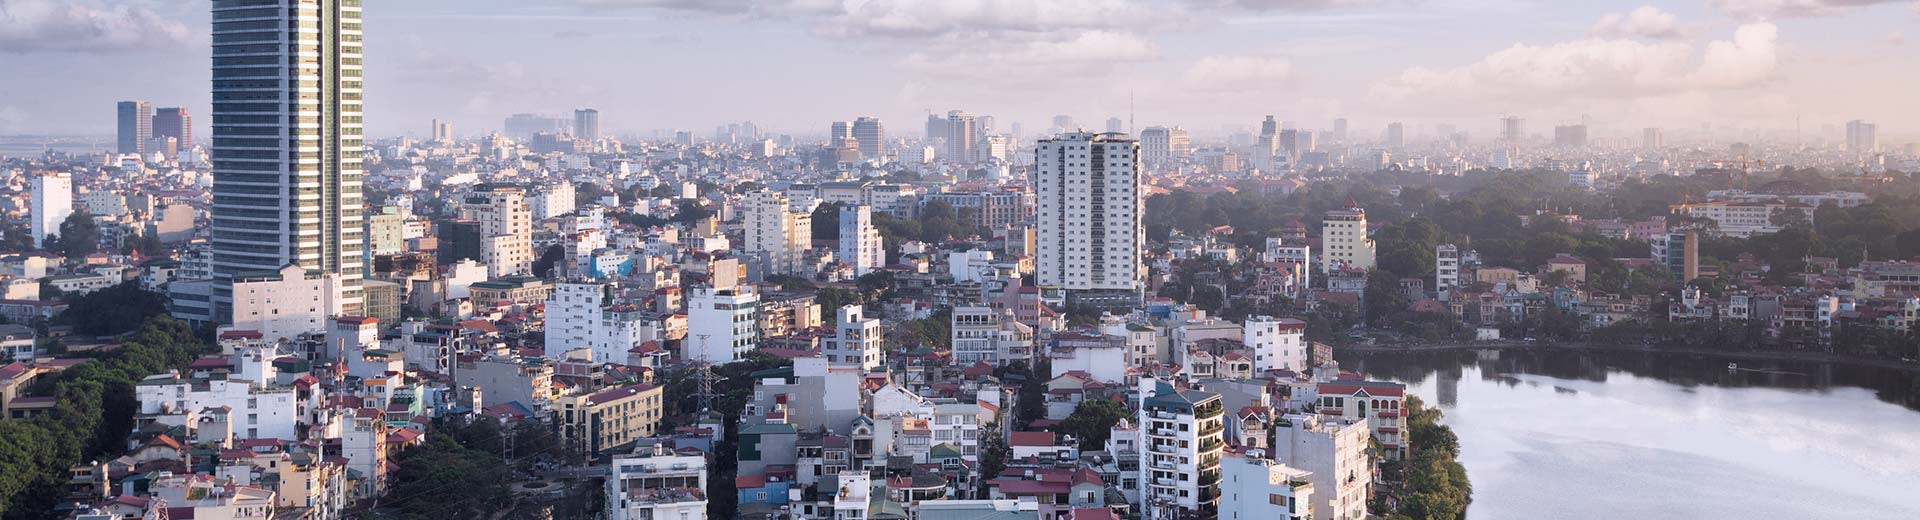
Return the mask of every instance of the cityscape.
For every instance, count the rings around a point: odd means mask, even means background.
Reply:
[[[588,519],[975,520],[1754,518],[1920,518],[1920,233],[1920,57],[1904,39],[1920,28],[1920,3],[1907,0],[1713,0],[1622,2],[1287,0],[420,0],[0,0],[0,156],[0,518],[90,520]]]

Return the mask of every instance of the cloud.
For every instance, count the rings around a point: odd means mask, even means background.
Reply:
[[[1186,4],[1200,8],[1252,11],[1301,11],[1360,6],[1381,3],[1381,0],[1181,0]]]
[[[1906,42],[1906,38],[1904,34],[1896,31],[1888,34],[1881,39],[1883,43],[1889,46],[1903,46]]]
[[[1155,10],[1144,3],[1128,0],[1054,0],[1038,2],[1027,0],[871,0],[864,2],[848,2],[839,10],[825,17],[820,28],[823,33],[836,36],[864,36],[871,35],[921,37],[976,31],[1051,32],[1097,29],[1103,30],[1142,26],[1158,18]]]
[[[1731,39],[1709,42],[1701,49],[1687,43],[1591,38],[1544,46],[1518,45],[1493,53],[1475,63],[1447,69],[1415,67],[1374,85],[1372,93],[1387,101],[1398,101],[1412,106],[1464,108],[1471,107],[1555,106],[1578,99],[1599,100],[1644,98],[1741,89],[1756,86],[1773,79],[1778,68],[1778,29],[1770,23],[1757,23],[1739,26]]]
[[[1901,2],[1906,0],[1709,0],[1712,6],[1736,18],[1747,20],[1770,20],[1786,18],[1813,17],[1832,15],[1858,7]]]
[[[907,57],[907,65],[916,71],[937,75],[982,78],[1000,78],[1023,75],[1048,75],[1053,77],[1101,74],[1115,66],[1159,59],[1160,53],[1155,44],[1133,33],[1094,30],[1081,32],[1062,39],[1038,39],[1020,42],[951,38],[925,49],[911,53]],[[986,75],[981,71],[994,71]]]
[[[1608,39],[1641,38],[1661,40],[1682,38],[1685,34],[1676,16],[1652,6],[1642,6],[1628,13],[1611,13],[1604,16],[1588,31],[1589,36]]]
[[[1280,57],[1245,55],[1221,55],[1202,58],[1189,67],[1183,79],[1191,90],[1220,92],[1244,92],[1270,90],[1285,84],[1294,77],[1292,61]]]
[[[0,52],[92,52],[179,46],[192,40],[192,34],[183,23],[163,16],[144,6],[125,4],[107,6],[96,0],[0,0]]]

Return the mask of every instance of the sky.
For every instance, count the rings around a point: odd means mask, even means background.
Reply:
[[[960,109],[1039,132],[1055,114],[1071,115],[1085,128],[1102,129],[1109,116],[1133,121],[1133,127],[1180,125],[1203,137],[1256,126],[1268,114],[1301,128],[1324,129],[1343,116],[1363,135],[1401,120],[1415,136],[1443,124],[1492,137],[1503,114],[1525,117],[1530,132],[1551,132],[1551,125],[1587,121],[1600,133],[1637,133],[1640,127],[1742,129],[1831,133],[1849,119],[1878,122],[1884,143],[1920,133],[1920,0],[1686,0],[1643,2],[1540,0],[365,0],[366,122],[370,136],[428,135],[432,118],[450,120],[461,136],[499,129],[504,116],[521,112],[565,114],[578,107],[598,108],[607,132],[645,136],[675,128],[705,133],[725,122],[751,120],[764,129],[801,135],[824,134],[830,121],[880,116],[894,135],[919,135],[926,115]],[[207,0],[0,0],[0,134],[110,134],[116,100],[145,99],[159,106],[187,106],[207,133],[210,25]]]

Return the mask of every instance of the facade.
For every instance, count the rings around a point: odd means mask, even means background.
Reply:
[[[125,154],[145,154],[149,142],[153,136],[153,107],[146,101],[122,101],[117,104],[117,152]]]
[[[746,254],[765,257],[768,274],[809,275],[812,270],[806,263],[807,251],[811,249],[812,231],[811,211],[793,211],[787,196],[779,192],[763,191],[748,195],[743,202],[743,214],[746,244],[744,250]]]
[[[1405,386],[1397,383],[1373,381],[1347,381],[1343,380],[1320,384],[1316,391],[1318,412],[1330,420],[1337,419],[1362,420],[1367,424],[1374,439],[1379,442],[1384,456],[1389,460],[1400,460],[1407,452],[1407,417],[1403,407]]]
[[[1327,212],[1322,233],[1323,250],[1320,254],[1324,260],[1323,272],[1332,273],[1343,267],[1371,270],[1375,267],[1375,243],[1368,235],[1368,226],[1365,210],[1351,204],[1349,208]]]
[[[33,245],[47,247],[46,238],[50,235],[58,235],[60,225],[73,213],[73,199],[72,176],[67,172],[41,174],[31,178],[31,202],[29,224]]]
[[[1304,321],[1293,319],[1278,319],[1268,316],[1252,316],[1243,325],[1243,342],[1254,354],[1254,368],[1256,372],[1272,370],[1288,370],[1303,373],[1308,367],[1307,345],[1303,336],[1307,325]]]
[[[191,148],[193,140],[192,127],[192,120],[186,107],[165,107],[156,109],[152,121],[152,136],[158,138],[169,137],[173,138],[181,149]]]
[[[1745,238],[1758,234],[1767,234],[1780,231],[1783,227],[1775,224],[1777,213],[1790,212],[1800,212],[1808,224],[1813,223],[1814,207],[1803,203],[1783,200],[1723,200],[1671,205],[1672,213],[1713,221],[1719,233],[1729,236]]]
[[[998,311],[988,306],[959,306],[952,310],[950,321],[951,350],[956,366],[970,366],[982,362],[995,366],[1001,366],[1013,361],[1025,362],[1031,359],[1034,340],[1032,328],[1020,323],[1007,311]]]
[[[575,110],[573,117],[573,137],[589,141],[597,141],[601,135],[600,115],[597,109],[584,108]]]
[[[1452,244],[1442,244],[1435,247],[1436,271],[1435,290],[1444,299],[1454,289],[1460,286],[1461,266],[1461,258],[1459,248]]]
[[[857,366],[864,371],[871,371],[885,364],[884,337],[879,319],[865,318],[863,308],[858,305],[847,305],[837,309],[836,324],[836,337],[829,343],[823,345],[822,352],[830,364]]]
[[[1094,303],[1132,305],[1140,300],[1146,270],[1141,261],[1145,240],[1141,199],[1142,174],[1137,141],[1124,135],[1075,132],[1041,140],[1037,147],[1034,174],[1038,209],[1036,275],[1037,285],[1058,287],[1067,291],[1069,299]]]
[[[1312,518],[1312,500],[1313,486],[1306,471],[1286,466],[1264,457],[1264,450],[1252,450],[1248,454],[1229,453],[1224,457],[1222,465],[1222,496],[1218,518],[1225,520],[1248,520],[1261,519],[1284,520],[1306,520]]]
[[[660,385],[636,384],[604,390],[590,395],[579,395],[561,398],[555,402],[556,425],[563,440],[572,443],[589,453],[598,454],[632,444],[637,440],[655,435],[660,421],[664,415],[664,390]]]
[[[866,161],[885,161],[885,131],[884,126],[878,118],[870,117],[859,117],[852,123],[852,132],[862,159]]]
[[[615,457],[609,465],[609,476],[605,479],[606,513],[607,520],[705,520],[707,501],[705,494],[708,475],[705,456],[696,455],[679,455],[658,446],[644,445],[628,455]]]
[[[335,0],[280,0],[268,2],[221,2],[213,4],[213,116],[214,120],[212,232],[215,316],[220,322],[230,320],[231,281],[237,273],[276,269],[289,264],[338,276],[339,303],[346,314],[361,314],[360,280],[364,277],[365,246],[362,235],[362,27],[360,2]]]
[[[139,414],[147,416],[170,415],[206,416],[225,414],[235,439],[297,439],[300,404],[293,388],[269,388],[265,383],[241,379],[211,380],[184,379],[175,372],[146,377],[134,387],[135,395],[140,404]]]
[[[950,162],[965,164],[970,164],[977,161],[976,152],[980,129],[974,116],[964,111],[955,110],[949,112],[946,121],[944,136],[946,140],[946,159]]]
[[[1372,496],[1373,466],[1367,451],[1370,446],[1370,433],[1365,421],[1342,420],[1324,420],[1319,415],[1288,415],[1275,422],[1272,459],[1278,463],[1309,472],[1314,491],[1310,499],[1312,518],[1319,520],[1354,520],[1367,518],[1367,502]]]
[[[288,265],[277,271],[236,276],[231,278],[230,307],[230,322],[235,329],[258,331],[268,340],[294,339],[303,333],[324,331],[329,317],[346,314],[340,298],[340,276],[330,273],[316,272],[294,265]]]
[[[866,275],[884,266],[884,254],[880,234],[871,221],[871,208],[865,205],[841,206],[839,217],[839,258],[853,267],[855,276]]]
[[[1167,127],[1153,126],[1140,131],[1141,151],[1144,161],[1149,164],[1158,164],[1172,160],[1184,158],[1192,152],[1191,139],[1187,131],[1179,127]]]
[[[532,243],[532,211],[525,201],[526,189],[516,186],[490,186],[477,190],[465,199],[463,209],[467,218],[479,223],[481,262],[487,265],[490,278],[497,278],[510,275],[530,273],[534,255]]]
[[[1142,379],[1143,399],[1138,410],[1143,440],[1139,465],[1142,499],[1143,518],[1173,518],[1175,514],[1196,513],[1203,517],[1211,517],[1218,509],[1225,414],[1220,395],[1197,391],[1177,391],[1168,384]]]
[[[760,298],[751,285],[724,289],[696,288],[687,301],[688,329],[683,345],[685,359],[720,364],[736,361],[747,352],[756,348],[758,340],[758,309]]]
[[[562,359],[569,350],[587,349],[594,363],[623,363],[631,349],[647,341],[656,339],[657,330],[638,307],[632,304],[615,304],[610,295],[615,286],[601,283],[559,283],[546,303],[545,354],[550,359]]]

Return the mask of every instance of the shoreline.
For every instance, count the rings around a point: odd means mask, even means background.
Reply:
[[[1335,347],[1335,352],[1345,351],[1362,354],[1385,354],[1485,350],[1553,351],[1558,350],[1600,352],[1629,352],[1723,357],[1735,359],[1829,363],[1897,370],[1920,374],[1920,363],[1911,363],[1894,360],[1817,352],[1763,351],[1723,351],[1693,348],[1664,348],[1653,346],[1617,344],[1555,343],[1544,342],[1531,343],[1503,341],[1501,342],[1404,346],[1359,346]]]

